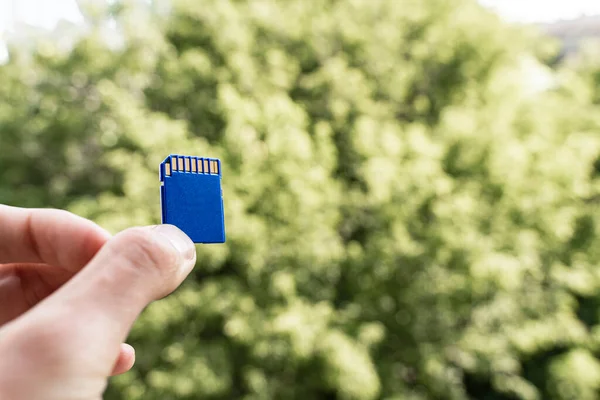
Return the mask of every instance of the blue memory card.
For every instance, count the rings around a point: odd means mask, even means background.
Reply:
[[[221,163],[219,159],[176,155],[171,154],[160,165],[162,223],[175,225],[189,236],[194,243],[225,243],[224,211],[221,181]]]

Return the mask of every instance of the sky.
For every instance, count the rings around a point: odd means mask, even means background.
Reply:
[[[57,21],[61,19],[65,19],[77,22],[82,20],[75,0],[0,0],[0,33],[11,29],[11,26],[14,20],[22,21],[34,25],[42,27],[53,28]]]
[[[478,0],[483,4],[495,10],[506,19],[512,22],[549,22],[554,20],[575,18],[582,15],[600,14],[600,0]],[[82,21],[75,0],[0,0],[0,60],[3,52],[2,45],[4,32],[10,32],[14,22],[19,21],[45,28],[53,28],[58,20],[65,19],[74,22]]]
[[[483,4],[492,8],[509,20],[519,22],[538,22],[574,18],[583,14],[600,14],[600,0],[478,0]],[[52,28],[58,19],[62,18],[76,22],[81,20],[75,0],[0,0],[0,32],[4,32],[11,27],[13,18],[19,20],[39,26]]]
[[[481,3],[492,8],[508,20],[515,22],[549,22],[561,19],[573,19],[583,15],[600,15],[600,0],[480,0]]]
[[[600,0],[478,0],[483,4],[492,8],[508,20],[518,22],[545,22],[560,19],[574,18],[584,14],[600,14]],[[81,20],[75,0],[0,0],[0,34],[10,29],[14,19],[38,26],[52,28],[55,24],[61,18],[76,22]]]

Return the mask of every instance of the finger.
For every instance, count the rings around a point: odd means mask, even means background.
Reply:
[[[0,263],[43,263],[68,268],[76,271],[86,265],[106,241],[110,238],[110,234],[92,222],[65,211],[46,209],[24,209],[0,205]]]
[[[109,364],[105,374],[109,374],[118,356],[115,350],[126,338],[133,323],[142,310],[151,302],[172,292],[187,276],[195,264],[196,256],[194,243],[179,229],[170,225],[160,225],[156,227],[140,228],[133,228],[120,233],[106,243],[87,266],[73,278],[23,317],[39,325],[43,321],[54,321],[55,330],[77,339],[70,342],[70,346],[79,348],[83,351],[89,350],[89,343],[93,343],[95,348],[104,349],[115,349],[114,353],[107,351],[97,355],[96,361],[100,364]],[[57,327],[59,322],[68,326]],[[20,321],[26,325],[30,322]]]
[[[47,388],[56,387],[56,382],[70,382],[77,391],[90,392],[90,387],[98,389],[98,394],[105,388],[105,377],[109,377],[120,360],[121,346],[138,315],[149,303],[170,293],[182,282],[194,266],[196,257],[194,245],[184,233],[169,224],[151,228],[135,228],[124,231],[108,241],[90,262],[72,279],[28,312],[0,328],[0,351],[4,365],[11,365],[11,370],[0,374],[0,388],[3,384],[13,387],[30,389],[29,396],[12,398],[61,398],[47,393]],[[28,381],[48,383],[37,385],[27,385]]]
[[[120,352],[112,371],[111,376],[116,376],[128,372],[133,366],[135,362],[135,351],[133,347],[123,342],[120,347]]]

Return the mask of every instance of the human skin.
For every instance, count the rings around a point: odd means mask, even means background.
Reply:
[[[24,209],[0,205],[0,399],[22,400],[101,400],[110,376],[127,372],[134,364],[135,354],[133,348],[124,342],[135,320],[146,306],[174,291],[190,273],[196,261],[195,245],[182,231],[170,225],[131,228],[113,236],[91,221],[60,210],[38,209]]]

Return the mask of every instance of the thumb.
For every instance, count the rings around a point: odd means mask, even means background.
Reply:
[[[125,340],[135,320],[148,304],[169,294],[179,286],[192,270],[196,260],[195,246],[189,237],[173,225],[159,225],[154,227],[134,228],[122,232],[107,242],[87,266],[69,282],[56,292],[49,302],[69,309],[74,318],[78,318],[95,325],[95,336],[101,335],[106,338],[106,344],[118,348],[121,342]]]
[[[4,333],[14,332],[19,343],[28,338],[24,343],[36,342],[35,350],[30,359],[36,366],[52,364],[52,369],[57,373],[61,363],[68,370],[76,369],[79,373],[86,373],[85,369],[89,366],[94,377],[109,376],[118,356],[121,344],[127,336],[134,322],[144,308],[151,302],[167,295],[177,288],[193,268],[196,258],[195,245],[180,229],[170,225],[160,225],[155,227],[134,228],[121,232],[108,241],[88,264],[75,276],[52,295],[40,303],[29,312],[8,325]]]

